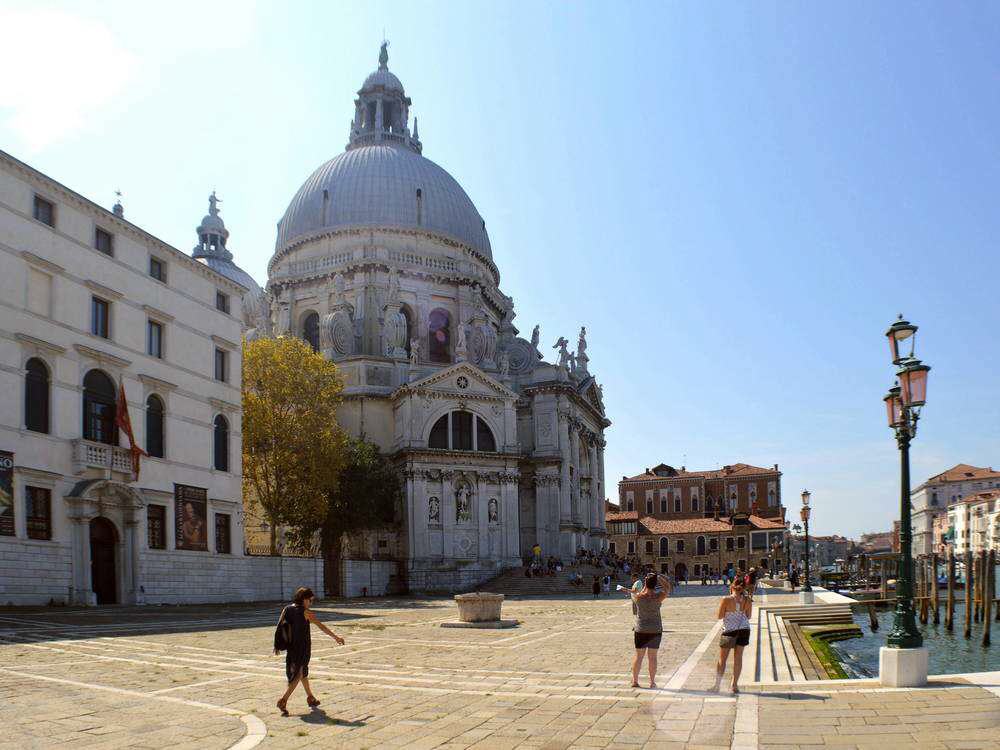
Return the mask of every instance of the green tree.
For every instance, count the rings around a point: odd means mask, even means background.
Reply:
[[[341,472],[336,488],[327,494],[327,513],[322,529],[322,541],[326,558],[337,558],[341,557],[341,546],[344,535],[360,531],[389,527],[395,525],[401,517],[403,501],[403,484],[399,473],[388,458],[380,452],[377,446],[362,439],[349,439],[346,464]]]
[[[308,547],[325,520],[328,506],[327,498],[335,488],[347,457],[347,440],[337,421],[336,410],[340,403],[343,384],[337,368],[300,339],[290,336],[243,343],[243,421],[242,430],[244,495],[260,506],[270,525],[271,555],[276,552],[276,526],[281,525],[288,529],[289,540],[298,547]]]

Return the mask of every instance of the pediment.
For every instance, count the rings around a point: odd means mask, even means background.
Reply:
[[[460,362],[414,382],[404,385],[397,390],[393,397],[399,397],[408,393],[425,393],[430,392],[445,393],[459,397],[502,399],[517,400],[517,394],[478,368],[466,362]]]
[[[604,415],[605,411],[601,391],[595,379],[591,376],[580,390],[580,395],[601,414]]]

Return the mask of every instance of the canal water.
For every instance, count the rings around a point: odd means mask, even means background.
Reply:
[[[929,614],[932,621],[925,625],[917,623],[929,652],[929,674],[946,674],[991,671],[1000,671],[1000,624],[994,619],[991,624],[992,647],[981,646],[982,623],[973,622],[972,635],[968,640],[964,636],[964,604],[956,605],[953,631],[949,632],[944,625],[944,602],[942,601],[940,625],[933,625],[933,613]],[[877,610],[878,631],[872,632],[867,611],[863,609],[856,609],[854,619],[864,634],[860,637],[829,644],[839,657],[846,672],[852,677],[877,677],[879,665],[879,649],[885,645],[887,635],[892,628],[893,612],[890,608]]]

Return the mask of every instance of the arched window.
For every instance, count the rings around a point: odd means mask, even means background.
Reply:
[[[669,545],[667,537],[661,537],[659,541],[659,557],[665,557],[669,556]]]
[[[429,339],[428,356],[431,362],[451,363],[450,338],[450,316],[445,310],[435,309],[429,315]]]
[[[152,394],[147,398],[146,407],[146,451],[152,457],[164,458],[164,414],[165,410],[163,402],[158,395]]]
[[[28,430],[43,433],[49,433],[49,416],[50,400],[49,371],[44,361],[38,358],[32,358],[27,361],[26,368],[24,398],[25,396],[25,425]]]
[[[496,441],[487,423],[477,415],[467,411],[454,411],[439,418],[432,427],[428,441],[428,448],[468,451],[496,452]]]
[[[314,352],[319,352],[319,315],[315,312],[311,312],[303,318],[302,330],[302,337],[310,345]]]
[[[699,500],[697,495],[692,495],[691,500],[691,511],[695,512],[699,511]]]
[[[696,555],[702,556],[706,554],[706,541],[704,536],[699,536],[696,540]]]
[[[214,423],[214,468],[219,471],[229,471],[229,426],[228,422],[222,414],[216,416]]]
[[[108,375],[97,369],[89,371],[85,376],[83,383],[83,433],[85,439],[116,446],[118,442],[118,431],[115,423],[116,409],[116,391],[114,383]]]

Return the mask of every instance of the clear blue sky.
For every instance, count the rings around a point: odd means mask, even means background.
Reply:
[[[383,27],[390,41],[390,63],[412,98],[426,154],[457,177],[487,221],[504,290],[515,297],[522,332],[540,322],[545,345],[588,325],[592,369],[604,384],[609,417],[607,476],[615,498],[615,480],[661,462],[701,469],[739,461],[782,467],[784,498],[795,515],[803,486],[813,491],[815,531],[851,534],[888,528],[898,511],[898,461],[879,400],[892,380],[882,332],[899,311],[921,326],[917,351],[931,366],[929,402],[912,455],[917,480],[961,462],[1000,466],[998,237],[1000,6],[987,3],[480,3],[183,3],[21,4],[7,0],[0,7],[6,42],[0,56],[0,146],[105,206],[121,187],[128,218],[181,249],[189,250],[209,192],[217,188],[237,261],[263,282],[276,222],[305,176],[344,147],[354,94],[376,63]]]

